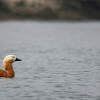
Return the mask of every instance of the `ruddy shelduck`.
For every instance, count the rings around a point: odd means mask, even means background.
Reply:
[[[9,55],[5,57],[3,61],[3,65],[5,70],[1,69],[0,70],[0,77],[4,77],[11,78],[15,76],[15,73],[13,69],[12,63],[16,61],[22,61],[19,59],[15,57],[17,56],[13,55]]]

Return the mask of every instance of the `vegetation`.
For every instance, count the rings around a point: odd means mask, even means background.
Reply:
[[[11,13],[10,9],[8,7],[3,1],[4,0],[1,0],[0,3],[0,19],[7,19],[11,17],[12,16],[9,16]]]
[[[57,9],[55,5],[55,9],[49,6],[45,6],[40,4],[41,3],[35,4],[27,5],[24,0],[20,0],[22,1],[16,3],[15,6],[15,8],[9,7],[9,5],[2,0],[0,0],[0,19],[10,19],[15,18],[16,20],[16,18],[20,19],[18,18],[35,19],[33,18],[42,19],[54,19],[75,20],[92,19],[100,19],[100,0],[62,0],[62,3],[61,0],[57,0],[57,2],[60,4],[60,7],[58,8]],[[56,0],[54,0],[52,1],[52,5],[54,1],[56,1]]]
[[[78,17],[78,20],[80,16],[80,19],[100,19],[100,1],[98,0],[74,0],[66,1],[68,0],[63,0],[62,6],[62,10],[65,15],[65,20],[66,18],[66,16],[69,14],[67,12],[71,12],[70,13],[69,15],[72,15],[72,17],[74,13],[74,17],[74,18]]]

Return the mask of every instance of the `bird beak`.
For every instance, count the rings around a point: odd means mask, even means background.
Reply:
[[[17,58],[16,59],[15,61],[23,61]]]

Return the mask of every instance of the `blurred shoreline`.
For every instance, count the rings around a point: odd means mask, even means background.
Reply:
[[[0,20],[79,20],[77,21],[86,20],[100,20],[100,2],[97,0],[80,0],[82,1],[74,0],[69,0],[71,1],[63,0],[40,0],[42,1],[36,0],[0,0]]]

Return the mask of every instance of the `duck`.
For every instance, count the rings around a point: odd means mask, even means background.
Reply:
[[[15,76],[15,73],[13,69],[12,63],[14,63],[16,61],[21,61],[21,59],[19,59],[14,55],[8,55],[4,58],[3,62],[4,70],[0,68],[0,77],[2,77],[11,78]]]

